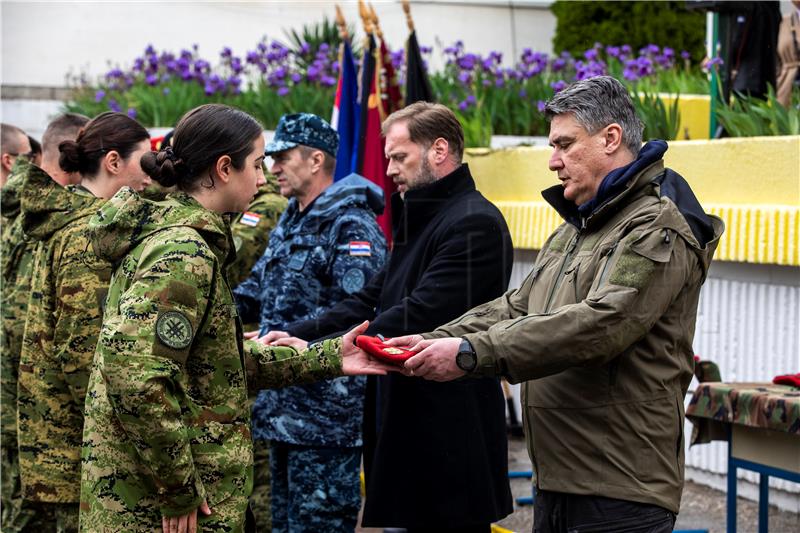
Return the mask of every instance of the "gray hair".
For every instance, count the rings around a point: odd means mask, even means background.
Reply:
[[[622,130],[622,142],[635,157],[641,148],[644,126],[637,114],[628,91],[622,83],[610,76],[597,76],[572,83],[545,104],[545,117],[550,121],[555,115],[572,114],[577,122],[589,133],[593,134],[612,123],[618,123]]]

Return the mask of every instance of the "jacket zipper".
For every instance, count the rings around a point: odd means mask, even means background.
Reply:
[[[598,284],[596,288],[597,290],[603,285],[606,280],[608,273],[611,260],[611,257],[615,251],[620,241],[616,241],[612,246],[604,255],[606,258],[606,262],[604,265],[600,275]]]
[[[552,302],[556,291],[561,285],[565,270],[567,265],[571,259],[580,236],[580,231],[578,231],[570,243],[565,256],[559,269],[559,272],[548,297],[544,310],[544,313],[549,313]]]

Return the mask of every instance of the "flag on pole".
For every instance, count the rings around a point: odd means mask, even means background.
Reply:
[[[406,50],[406,85],[405,106],[418,101],[424,101],[433,102],[434,98],[417,39],[415,30],[412,29],[407,41]]]
[[[384,148],[385,140],[381,134],[382,110],[379,68],[375,68],[378,53],[374,37],[370,34],[364,52],[361,77],[362,81],[360,103],[361,119],[359,127],[359,140],[357,164],[356,168],[359,173],[383,189],[385,200],[385,211],[376,218],[390,245],[392,240],[391,209],[390,198],[395,189],[394,183],[386,174],[388,163],[385,157]]]
[[[334,177],[335,181],[343,178],[355,171],[353,156],[358,141],[356,128],[360,119],[360,112],[358,100],[358,93],[357,76],[350,43],[348,39],[344,39],[340,47],[340,69],[331,123],[339,134],[339,145],[337,153],[337,162]]]

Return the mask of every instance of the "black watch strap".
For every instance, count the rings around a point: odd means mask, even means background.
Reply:
[[[456,358],[456,364],[458,368],[468,373],[474,371],[477,366],[477,356],[470,342],[464,338],[461,342]]]

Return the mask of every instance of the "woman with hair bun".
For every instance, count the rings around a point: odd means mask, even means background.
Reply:
[[[301,352],[291,346],[269,346],[253,341],[243,341],[241,324],[224,270],[235,254],[227,214],[244,211],[263,182],[264,142],[260,125],[246,113],[224,105],[208,104],[189,111],[177,125],[171,147],[143,157],[142,168],[163,186],[176,185],[180,190],[159,203],[147,201],[126,188],[118,193],[91,219],[93,249],[102,258],[117,265],[110,285],[102,331],[97,346],[86,405],[81,500],[81,531],[158,531],[243,531],[253,475],[248,392],[352,374],[384,374],[388,368],[367,358],[353,346],[354,336],[365,329],[366,322],[342,338],[326,340]]]
[[[40,524],[46,525],[46,530],[76,531],[78,526],[78,508],[80,493],[80,456],[84,400],[94,351],[102,321],[102,306],[111,273],[111,264],[92,253],[87,232],[88,220],[104,202],[125,185],[141,190],[150,180],[139,164],[140,157],[149,150],[149,134],[139,123],[123,114],[109,112],[98,116],[86,124],[75,140],[61,142],[59,164],[65,171],[80,173],[80,185],[64,188],[38,169],[27,174],[21,198],[22,226],[27,236],[39,242],[34,255],[29,299],[20,357],[17,398],[19,457],[22,496],[33,510],[28,526],[33,530]]]

